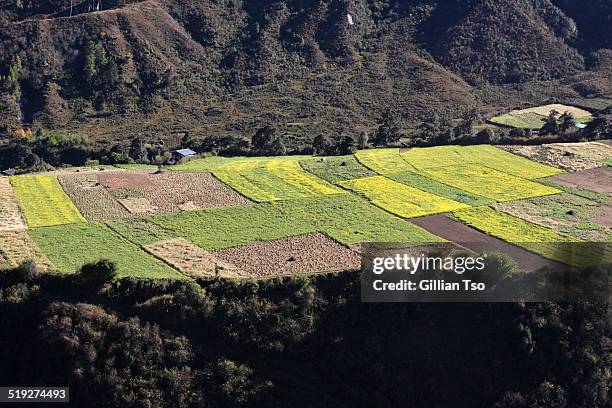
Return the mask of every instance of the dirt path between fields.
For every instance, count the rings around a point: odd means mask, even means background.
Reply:
[[[424,217],[413,218],[408,221],[438,236],[476,252],[501,252],[513,258],[518,264],[520,268],[527,272],[536,270],[546,265],[562,267],[559,263],[547,259],[517,246],[488,235],[443,215],[436,215]]]

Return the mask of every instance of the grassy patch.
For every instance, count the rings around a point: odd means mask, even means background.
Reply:
[[[567,244],[581,242],[580,240],[507,214],[496,211],[488,207],[475,207],[460,211],[453,214],[459,220],[475,228],[491,235],[525,248],[544,257],[578,267],[596,264],[602,258],[602,253],[584,246],[572,246]]]
[[[472,205],[484,205],[493,203],[495,201],[475,194],[471,194],[459,189],[440,182],[421,174],[407,171],[386,176],[389,178],[400,183],[417,188],[417,189],[456,201],[462,203]]]
[[[487,167],[471,164],[466,165],[432,168],[426,170],[427,175],[441,182],[460,189],[472,194],[478,194],[497,201],[509,201],[559,193],[560,191],[551,187],[536,183],[532,181],[513,176]]]
[[[122,237],[139,246],[143,246],[150,245],[159,241],[162,241],[178,237],[178,234],[164,228],[144,218],[138,218],[129,220],[108,222],[105,224]]]
[[[519,201],[503,203],[495,205],[496,209],[520,218],[587,241],[593,241],[612,242],[612,230],[596,224],[592,221],[597,218],[602,204],[589,200],[585,198],[567,193],[542,197]]]
[[[159,216],[152,219],[157,225],[170,229],[204,249],[212,250],[244,245],[261,240],[272,240],[314,232],[322,232],[344,244],[367,242],[439,242],[439,238],[349,194],[345,194],[270,203],[262,203],[251,206],[233,207],[192,212],[175,215]]]
[[[454,211],[469,207],[468,205],[461,203],[416,189],[381,176],[371,177],[341,182],[340,185],[361,194],[370,200],[373,204],[394,214],[405,218],[409,218]]]
[[[185,277],[161,261],[143,251],[142,249],[120,237],[106,226],[102,224],[91,223],[89,224],[74,224],[32,229],[29,234],[38,246],[60,272],[69,273],[75,273],[83,264],[106,259],[116,262],[119,277],[161,278],[181,279]]]
[[[56,177],[35,175],[36,176],[21,176],[11,177],[10,181],[12,185],[24,217],[29,227],[33,228],[37,227],[59,225],[85,221],[78,210],[65,193],[59,183]]]
[[[134,163],[130,164],[115,164],[114,167],[122,169],[131,170],[155,170],[159,168],[159,166],[155,165],[143,164]]]
[[[477,164],[492,168],[511,175],[529,179],[535,179],[560,174],[561,170],[526,159],[489,145],[479,145],[475,146],[440,146],[428,148],[413,148],[401,153],[402,158],[419,170],[425,170],[430,168],[462,165],[467,164]]]
[[[375,176],[377,174],[360,164],[354,156],[335,156],[333,157],[328,157],[311,160],[305,160],[300,162],[302,168],[320,178],[333,183],[346,180]]]

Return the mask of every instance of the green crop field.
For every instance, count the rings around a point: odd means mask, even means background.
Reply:
[[[103,224],[93,223],[81,223],[32,229],[28,232],[36,244],[48,258],[57,270],[64,273],[75,273],[83,264],[106,259],[113,261],[117,264],[119,278],[124,277],[132,277],[156,279],[161,278],[181,279],[185,277],[166,264],[145,252],[142,249],[122,238]]]
[[[58,225],[80,222],[86,222],[70,199],[63,190],[56,177],[36,175],[34,176],[21,176],[11,177],[10,181],[25,219],[30,228]]]
[[[342,186],[363,195],[375,205],[394,214],[404,218],[409,218],[455,211],[469,207],[468,205],[458,202],[416,189],[381,176],[370,177],[346,181],[339,183]]]
[[[366,177],[375,176],[376,174],[358,162],[354,156],[337,156],[314,159],[304,160],[299,163],[303,169],[315,175],[320,178],[335,184],[336,182]]]
[[[465,191],[472,194],[478,194],[497,201],[507,201],[516,200],[559,193],[559,190],[535,182],[510,175],[484,166],[471,164],[465,164],[467,165],[432,168],[426,170],[427,175],[439,181]]]
[[[536,179],[551,176],[562,173],[562,170],[531,161],[489,145],[479,145],[475,146],[442,146],[427,148],[413,148],[401,153],[402,158],[419,170],[424,170],[437,167],[456,166],[467,164],[477,164],[495,169],[511,175],[529,179]]]
[[[392,215],[365,202],[357,197],[348,195],[327,196],[271,203],[262,203],[251,206],[244,206],[215,209],[172,215],[153,217],[152,221],[164,228],[171,230],[202,248],[212,250],[244,245],[260,240],[273,240],[313,232],[322,232],[342,243],[383,242],[440,242],[439,238]]]
[[[578,239],[532,223],[516,217],[482,206],[460,211],[453,214],[459,220],[479,230],[508,242],[514,243],[531,251],[542,255],[550,259],[562,262],[569,265],[580,267],[596,264],[605,256],[603,252],[585,245],[568,245],[585,242]]]
[[[571,106],[559,104],[552,104],[532,108],[512,111],[508,113],[491,118],[490,122],[500,125],[518,128],[533,129],[540,129],[544,124],[550,112],[554,110],[562,114],[565,112],[571,113],[575,119],[576,123],[583,123],[593,120],[591,113],[583,109]]]

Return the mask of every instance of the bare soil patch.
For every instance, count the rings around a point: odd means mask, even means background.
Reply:
[[[7,177],[0,177],[0,231],[21,231],[26,229],[26,225],[22,217],[20,209],[14,193]]]
[[[125,172],[115,172],[100,174],[99,173],[98,178],[103,185],[110,190],[127,189],[131,189],[147,187],[151,187],[153,184],[146,174],[143,174],[135,172]]]
[[[254,276],[261,277],[341,271],[360,269],[361,259],[357,253],[346,247],[339,244],[323,234],[315,233],[290,238],[270,241],[260,241],[249,245],[221,250],[213,253],[218,257],[234,264],[243,270]]]
[[[120,205],[112,195],[100,182],[96,173],[89,172],[83,173],[61,175],[57,178],[65,191],[86,219],[93,221],[102,221],[126,218],[130,216],[130,212]]]
[[[549,179],[556,182],[570,186],[583,188],[594,191],[605,193],[612,193],[612,168],[608,167],[600,167],[597,168],[581,171],[557,175],[550,178]]]
[[[139,174],[146,177],[150,184],[145,186],[113,189],[111,193],[125,205],[124,199],[141,199],[142,208],[134,208],[131,204],[138,205],[136,201],[129,201],[126,208],[133,208],[136,214],[147,213],[168,213],[230,206],[251,204],[252,202],[228,187],[208,173],[168,172]],[[145,200],[148,200],[148,207],[145,212]]]
[[[560,266],[560,264],[528,251],[515,245],[506,242],[476,230],[460,222],[443,215],[430,216],[410,219],[409,222],[421,227],[434,234],[478,253],[485,252],[501,252],[513,258],[517,263],[521,269],[527,272],[536,270],[548,265]]]
[[[592,221],[597,224],[607,228],[612,228],[612,203],[608,203],[608,204],[601,207],[600,208],[597,215],[593,217]]]
[[[224,260],[220,259],[210,252],[206,251],[183,238],[176,238],[155,243],[144,247],[146,251],[163,260],[181,272],[193,278],[210,277],[218,276],[228,278],[247,277],[248,274],[232,264]]]
[[[498,146],[502,149],[514,154],[525,157],[531,160],[568,171],[578,171],[596,168],[600,166],[598,161],[581,156],[571,152],[555,148],[550,145],[541,145],[539,146]]]
[[[12,268],[17,266],[21,263],[28,260],[34,260],[41,270],[46,271],[52,269],[50,262],[30,238],[26,231],[8,231],[6,232],[0,232],[0,269],[7,268]]]

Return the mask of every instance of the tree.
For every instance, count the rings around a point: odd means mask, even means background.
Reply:
[[[193,145],[193,140],[191,136],[189,131],[185,131],[181,139],[181,147],[184,148],[191,148]]]
[[[287,154],[287,150],[284,144],[284,143],[280,137],[277,137],[273,142],[271,147],[270,150],[271,154],[277,156],[283,156]]]
[[[277,129],[273,126],[267,125],[257,130],[251,141],[251,145],[256,151],[260,152],[264,152],[268,150],[272,145],[272,144],[277,137]]]
[[[148,162],[148,157],[146,148],[144,142],[141,137],[137,136],[132,139],[129,151],[129,156],[133,159],[138,162],[144,163]]]
[[[321,155],[330,154],[333,147],[333,143],[326,136],[322,135],[317,135],[313,141],[313,149],[315,155]]]
[[[359,149],[366,149],[368,146],[368,135],[365,131],[361,131],[363,132],[360,132],[357,141],[357,145]]]
[[[108,260],[100,260],[100,261],[83,265],[80,270],[80,277],[87,282],[96,285],[101,285],[114,279],[117,275],[117,268],[115,262]]]
[[[356,152],[357,148],[355,141],[351,136],[345,136],[339,144],[337,148],[339,154],[343,155],[347,155],[352,154]]]
[[[559,112],[553,109],[549,114],[546,121],[544,125],[540,130],[540,135],[554,135],[559,133],[559,124],[557,119]]]
[[[559,119],[560,121],[559,128],[563,133],[567,133],[569,130],[574,129],[576,124],[574,116],[569,112],[564,112]]]
[[[493,129],[487,127],[476,134],[475,141],[476,143],[483,144],[490,144],[495,142],[499,139],[498,138]]]
[[[400,122],[399,115],[395,112],[391,110],[387,110],[383,116],[381,121],[382,123],[374,134],[372,142],[373,146],[388,146],[398,142],[401,136]]]

